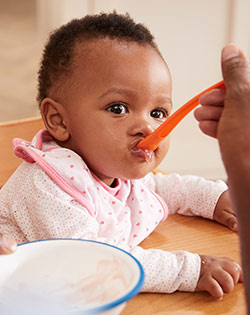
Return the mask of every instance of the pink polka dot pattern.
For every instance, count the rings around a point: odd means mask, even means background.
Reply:
[[[98,224],[94,218],[88,215],[88,211],[59,188],[55,184],[43,171],[42,175],[40,167],[34,164],[22,164],[19,170],[19,176],[10,178],[9,182],[0,193],[4,193],[5,198],[0,198],[0,205],[1,213],[5,218],[0,221],[3,226],[4,233],[15,238],[19,243],[45,238],[61,238],[65,237],[80,238],[94,236],[98,230]],[[22,187],[22,189],[16,189],[16,193],[11,189],[13,180],[15,180],[15,187]],[[24,194],[25,191],[29,191],[32,198]],[[32,169],[30,173],[31,177],[27,177],[27,172]],[[12,209],[11,213],[6,209]]]
[[[227,185],[223,181],[219,180],[215,182],[196,176],[181,176],[177,174],[164,175],[158,172],[156,175],[150,174],[144,179],[146,185],[152,189],[162,197],[166,203],[168,207],[169,214],[173,213],[177,213],[190,216],[194,215],[201,216],[205,218],[212,219],[215,206],[221,194],[227,189]]]
[[[199,255],[190,253],[185,251],[167,252],[162,252],[164,251],[154,249],[148,250],[147,255],[144,252],[140,247],[137,247],[130,252],[139,259],[143,266],[145,273],[145,281],[141,292],[160,292],[171,293],[178,290],[181,291],[194,291],[196,287],[200,271],[200,259]]]

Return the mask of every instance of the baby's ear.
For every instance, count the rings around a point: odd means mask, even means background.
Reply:
[[[69,132],[64,122],[65,121],[64,119],[66,116],[64,107],[59,103],[56,102],[50,98],[46,98],[42,101],[41,106],[41,114],[46,128],[51,135],[57,140],[62,142],[68,140],[70,136]]]

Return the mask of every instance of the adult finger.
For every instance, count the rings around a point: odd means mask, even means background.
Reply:
[[[218,121],[205,120],[199,122],[199,127],[203,133],[211,137],[216,138],[217,138]]]
[[[225,94],[225,89],[217,89],[210,91],[200,97],[200,102],[202,106],[198,107],[194,112],[194,116],[196,120],[200,122],[199,127],[203,133],[209,136],[216,138],[217,134],[218,122],[221,116],[223,110]]]
[[[208,92],[204,94],[202,94],[199,100],[200,104],[205,105],[212,105],[223,106],[224,104],[224,100],[226,92],[226,89],[222,88],[224,89],[215,89]]]
[[[194,113],[195,118],[199,121],[208,120],[213,120],[218,121],[222,113],[223,109],[223,107],[219,106],[213,106],[207,105],[209,106],[202,106],[197,108]]]
[[[250,66],[248,61],[246,57],[242,51],[234,45],[228,45],[223,48],[222,53],[221,59],[222,69],[223,76],[226,87],[231,91],[240,95],[246,87],[249,91],[250,79]]]

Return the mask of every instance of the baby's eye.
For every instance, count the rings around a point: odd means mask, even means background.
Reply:
[[[125,105],[121,103],[115,103],[111,105],[106,109],[109,111],[115,114],[122,115],[122,114],[126,114],[128,111],[126,105]]]
[[[167,111],[165,109],[161,108],[162,109],[156,109],[152,111],[151,112],[151,116],[157,119],[162,119],[167,117],[168,115]]]

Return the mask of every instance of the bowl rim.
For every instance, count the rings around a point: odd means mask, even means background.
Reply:
[[[30,244],[35,243],[53,241],[78,241],[82,242],[95,243],[100,245],[105,246],[111,247],[124,253],[130,257],[137,265],[139,269],[139,277],[137,282],[131,290],[125,295],[113,301],[108,303],[101,306],[96,307],[84,310],[79,310],[71,312],[73,314],[84,314],[88,313],[89,314],[96,313],[104,311],[106,311],[119,305],[129,300],[139,293],[140,290],[144,282],[145,274],[142,266],[140,262],[131,254],[125,250],[114,245],[113,245],[98,241],[85,239],[65,238],[55,238],[51,239],[45,239],[30,241],[18,244],[17,246],[19,247]]]

